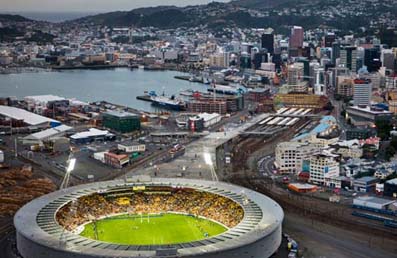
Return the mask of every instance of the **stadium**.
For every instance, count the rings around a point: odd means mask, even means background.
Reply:
[[[269,257],[279,248],[281,241],[281,226],[284,216],[281,207],[268,197],[248,189],[220,182],[185,179],[169,179],[138,177],[124,181],[108,181],[76,186],[48,194],[29,203],[20,209],[15,216],[14,221],[17,233],[17,249],[23,258],[56,258],[130,257],[197,257],[208,258],[223,257],[256,258]]]

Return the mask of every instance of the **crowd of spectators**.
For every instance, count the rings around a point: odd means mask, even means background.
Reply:
[[[71,231],[75,230],[78,226],[97,219],[123,213],[134,215],[137,214],[155,214],[171,212],[176,212],[195,216],[199,216],[219,222],[229,228],[236,226],[243,218],[244,214],[243,208],[239,204],[228,198],[207,192],[199,191],[158,192],[154,191],[143,191],[135,192],[131,191],[123,196],[118,196],[102,194],[98,193],[82,197],[63,206],[57,213],[57,220],[60,225]]]

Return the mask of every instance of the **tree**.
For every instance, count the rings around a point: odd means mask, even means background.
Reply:
[[[382,119],[383,120],[376,120],[375,124],[377,129],[377,133],[378,137],[379,137],[383,140],[387,140],[388,139],[390,135],[390,131],[392,130],[392,125],[390,120],[386,120]]]

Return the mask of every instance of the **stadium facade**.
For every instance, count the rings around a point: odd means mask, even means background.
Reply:
[[[140,257],[162,257],[221,258],[262,258],[269,257],[280,247],[282,236],[282,223],[284,215],[281,207],[271,199],[254,191],[234,185],[219,182],[184,179],[171,179],[151,178],[146,180],[138,179],[131,179],[126,181],[109,181],[77,186],[55,192],[41,197],[29,203],[20,209],[15,216],[14,221],[17,233],[17,249],[23,258],[64,258],[127,257],[131,258]],[[86,238],[71,232],[60,225],[57,220],[57,212],[68,203],[75,201],[82,197],[97,193],[105,193],[122,189],[140,189],[144,187],[169,187],[193,189],[197,191],[202,191],[228,198],[240,205],[244,211],[244,216],[238,224],[219,235],[207,238],[203,240],[184,243],[163,245],[119,245]]]

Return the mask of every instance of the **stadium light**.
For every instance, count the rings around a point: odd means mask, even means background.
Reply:
[[[207,165],[211,166],[213,165],[210,153],[205,153],[203,154],[204,156],[204,160]]]
[[[72,171],[74,170],[76,162],[76,160],[77,159],[73,158],[69,160],[67,170],[66,169],[67,173],[73,172]]]

